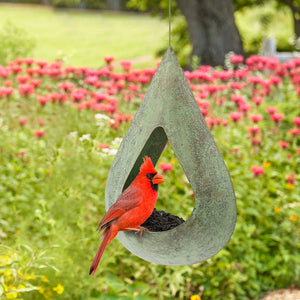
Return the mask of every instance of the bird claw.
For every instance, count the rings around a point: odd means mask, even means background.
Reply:
[[[143,232],[145,231],[149,231],[147,228],[140,226],[136,228],[136,230],[135,234],[139,234],[139,237],[141,240]]]

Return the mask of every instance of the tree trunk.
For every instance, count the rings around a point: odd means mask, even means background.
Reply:
[[[200,59],[202,64],[206,64],[214,66],[219,65],[224,65],[224,60],[225,56],[229,51],[233,51],[237,54],[243,54],[243,48],[241,38],[235,24],[232,0],[176,0],[179,7],[186,19],[189,33],[191,38],[193,48],[192,55],[197,55]]]
[[[300,38],[300,9],[297,11],[293,11],[294,28],[294,33],[295,31],[296,38]]]
[[[120,11],[122,8],[122,0],[107,0],[107,9],[116,11]]]

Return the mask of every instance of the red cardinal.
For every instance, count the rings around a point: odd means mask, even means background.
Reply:
[[[156,204],[157,198],[158,184],[164,182],[164,177],[158,174],[154,167],[150,158],[146,156],[143,160],[144,161],[141,167],[138,175],[128,188],[121,194],[117,200],[109,209],[101,221],[98,227],[99,231],[104,230],[100,238],[104,237],[102,242],[92,263],[89,274],[95,274],[100,260],[105,248],[113,239],[119,231],[126,231],[135,230],[142,233],[145,229],[139,225],[144,223],[152,213],[153,210]]]

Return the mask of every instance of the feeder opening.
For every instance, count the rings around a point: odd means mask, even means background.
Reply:
[[[170,230],[180,225],[185,222],[191,214],[194,207],[193,191],[184,173],[168,140],[165,132],[163,128],[159,126],[154,129],[147,140],[127,179],[124,184],[123,191],[130,185],[137,175],[144,156],[150,156],[157,171],[159,173],[166,177],[166,182],[159,186],[158,191],[158,198],[156,207],[151,215],[141,226],[146,228],[150,231],[155,232],[160,232]]]

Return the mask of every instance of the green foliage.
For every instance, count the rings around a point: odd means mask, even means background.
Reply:
[[[143,1],[137,0],[129,0],[127,3],[127,7],[130,9],[135,9],[144,12],[149,11],[153,13],[153,15],[157,15],[157,14],[165,18],[168,18],[169,14],[169,0],[141,0]],[[179,15],[180,11],[177,6],[176,1],[172,0],[174,1],[171,1],[171,14],[172,16]]]
[[[56,7],[78,7],[78,6],[81,1],[79,0],[53,0],[52,3],[53,6]]]
[[[73,8],[100,9],[104,9],[106,6],[106,1],[104,0],[53,0],[52,3],[53,6],[59,8]]]
[[[20,245],[15,249],[2,245],[0,245],[0,299],[14,299],[21,295],[25,297],[27,293],[31,295],[37,290],[47,298],[52,294],[52,290],[56,291],[57,287],[51,286],[48,278],[44,274],[44,269],[52,270],[56,272],[60,271],[56,267],[52,265],[53,258],[45,255],[46,253],[51,251],[41,251],[35,250],[24,244],[25,245]]]
[[[262,46],[263,39],[271,36],[275,38],[278,51],[295,51],[294,46],[289,42],[294,35],[293,30],[292,17],[290,12],[288,9],[284,8],[278,11],[274,3],[270,3],[267,5],[249,8],[244,9],[235,13],[236,20],[243,42],[244,49],[247,54],[258,54]],[[281,23],[278,23],[278,19],[280,19]]]
[[[23,29],[17,26],[13,22],[7,21],[0,29],[0,39],[1,43],[0,52],[0,64],[5,64],[9,61],[13,60],[18,57],[25,57],[31,54],[35,46],[35,40]]]

